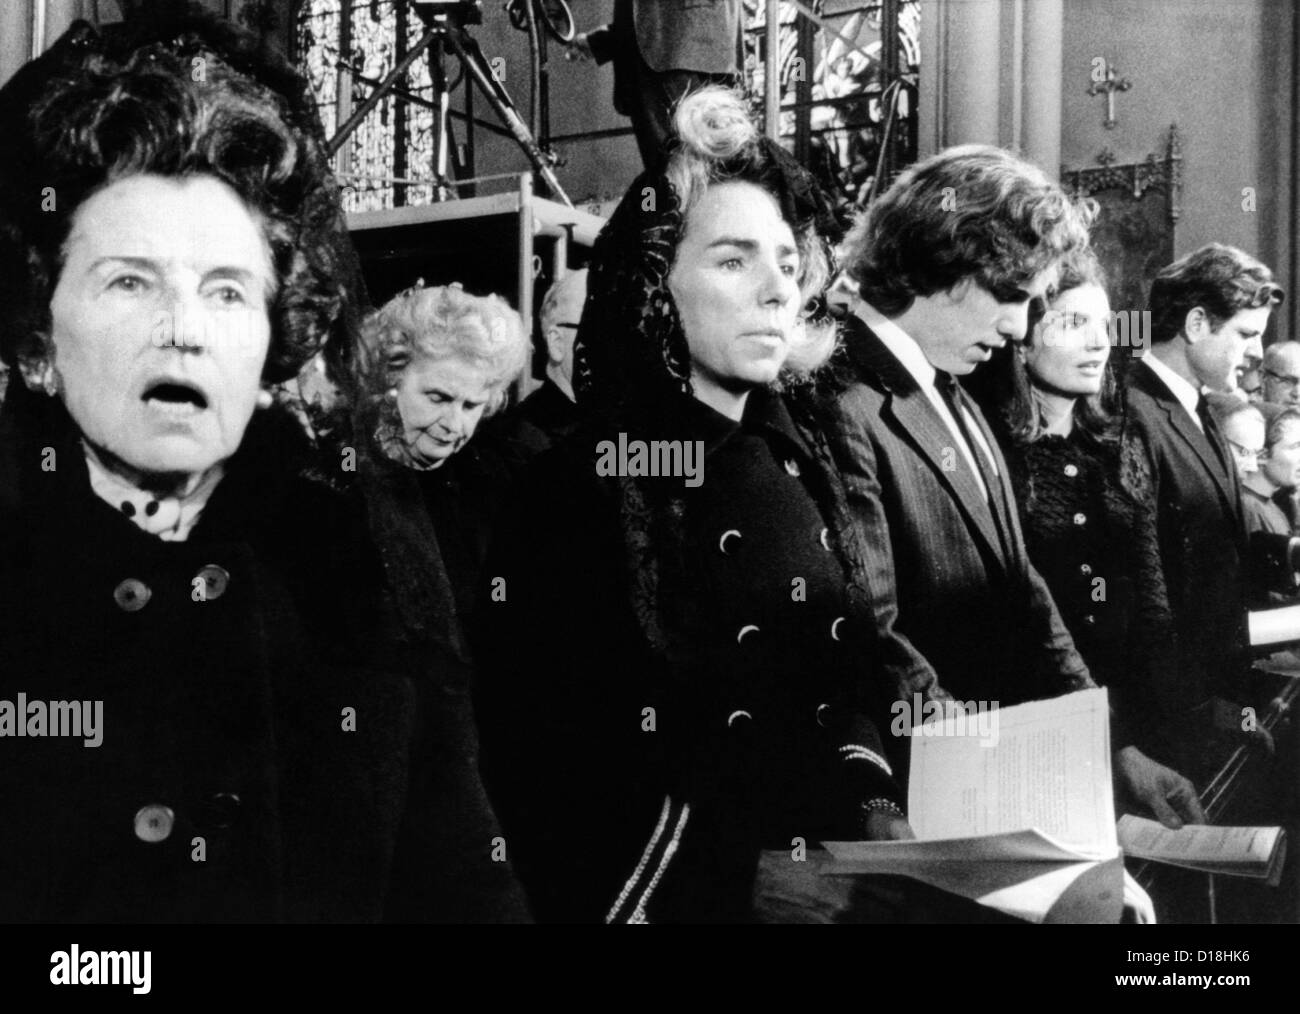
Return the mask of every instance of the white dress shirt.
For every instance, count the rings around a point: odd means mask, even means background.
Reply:
[[[1197,410],[1201,395],[1199,391],[1190,383],[1157,358],[1154,354],[1149,352],[1140,360],[1146,364],[1167,387],[1185,409],[1196,427],[1203,431],[1203,426]]]
[[[929,362],[919,344],[899,326],[864,300],[859,299],[853,308],[856,315],[868,325],[915,380],[949,431],[971,470],[987,501],[990,495],[972,451],[936,385],[936,368]],[[994,474],[998,475],[996,459],[979,426],[963,404],[961,408],[967,428],[973,439],[977,441],[988,465]]]

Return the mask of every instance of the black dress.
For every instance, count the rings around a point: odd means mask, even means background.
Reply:
[[[1123,445],[1092,440],[1076,427],[1068,437],[1048,434],[1029,444],[1016,444],[1000,429],[998,434],[1011,470],[1019,512],[1031,561],[1046,581],[1063,619],[1096,682],[1109,688],[1116,721],[1116,747],[1132,741],[1158,756],[1165,751],[1143,731],[1142,710],[1151,695],[1173,684],[1175,637],[1157,541],[1153,488],[1143,457],[1130,436]]]

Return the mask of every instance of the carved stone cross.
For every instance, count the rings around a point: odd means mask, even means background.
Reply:
[[[1105,78],[1101,81],[1096,81],[1088,88],[1087,95],[1094,96],[1105,92],[1107,100],[1107,116],[1103,123],[1105,129],[1113,129],[1117,123],[1115,112],[1115,93],[1129,91],[1132,87],[1132,81],[1127,78],[1118,78],[1113,65],[1107,64]]]

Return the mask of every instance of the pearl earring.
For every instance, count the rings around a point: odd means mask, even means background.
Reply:
[[[57,395],[59,388],[58,376],[51,361],[47,359],[32,360],[20,359],[19,364],[19,371],[28,389],[34,392],[40,391],[51,397]]]
[[[264,410],[269,409],[273,404],[273,397],[270,391],[265,389],[259,389],[255,402],[256,408]]]

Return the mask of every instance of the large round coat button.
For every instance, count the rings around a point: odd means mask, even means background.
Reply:
[[[148,586],[138,579],[128,578],[120,582],[113,591],[114,600],[120,609],[127,612],[135,612],[143,609],[151,597],[151,591]]]
[[[760,628],[752,623],[741,628],[737,634],[736,640],[738,644],[742,644],[746,638],[758,632]]]
[[[1076,464],[1071,463],[1064,466],[1064,474],[1068,477],[1077,477],[1079,470]]]
[[[1087,519],[1086,514],[1080,512],[1073,515],[1073,522],[1077,527],[1086,524]]]
[[[730,551],[728,548],[728,539],[733,538],[739,541],[742,537],[742,533],[735,529],[729,529],[720,536],[718,544],[720,551],[725,555],[729,555]]]
[[[174,824],[174,812],[169,808],[159,804],[150,804],[139,809],[134,818],[134,830],[137,838],[148,843],[158,843],[170,837]]]
[[[824,728],[828,725],[831,709],[829,704],[822,703],[816,708],[815,717],[818,725]]]
[[[208,564],[201,568],[196,576],[202,579],[206,585],[205,600],[210,601],[219,598],[225,591],[230,581],[230,574],[223,568],[214,564]]]
[[[749,711],[741,710],[736,710],[730,714],[727,720],[727,724],[729,728],[737,727],[737,723],[746,723],[752,720],[752,716]]]

